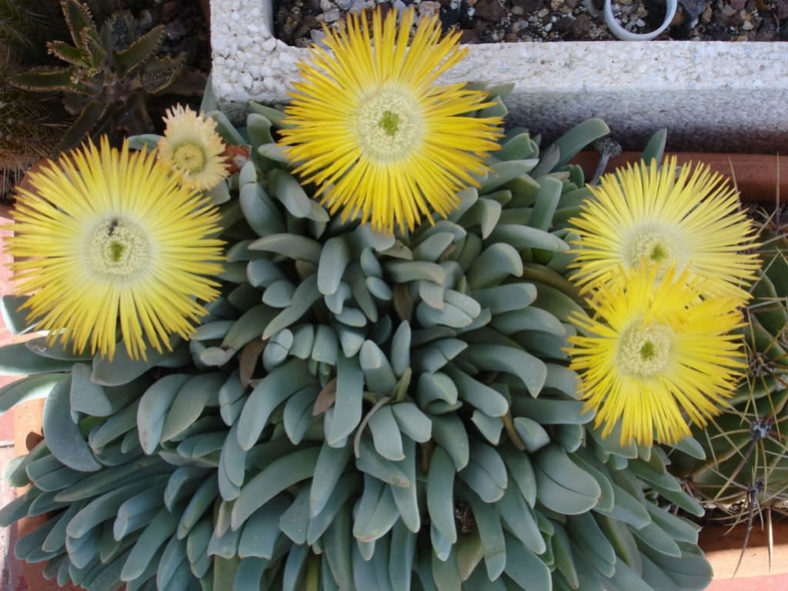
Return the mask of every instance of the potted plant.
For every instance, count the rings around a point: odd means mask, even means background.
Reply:
[[[23,299],[3,298],[4,313],[12,327],[47,329],[51,335],[0,349],[0,366],[30,377],[0,392],[0,409],[37,390],[45,393],[44,441],[8,470],[10,481],[32,488],[0,512],[3,525],[26,515],[50,513],[50,519],[16,545],[19,558],[45,564],[44,574],[88,588],[235,589],[434,588],[573,588],[580,584],[613,588],[704,588],[712,574],[697,545],[697,526],[665,509],[669,503],[699,516],[703,509],[667,470],[667,455],[642,428],[628,438],[633,422],[595,421],[578,385],[583,363],[571,361],[568,346],[594,330],[577,286],[567,280],[571,246],[585,230],[572,221],[591,195],[581,167],[569,163],[579,150],[609,131],[598,118],[578,125],[545,150],[523,128],[501,132],[504,88],[438,87],[411,76],[375,95],[358,146],[341,133],[349,99],[327,114],[320,104],[322,76],[305,76],[303,101],[281,111],[252,102],[245,126],[236,127],[206,94],[201,115],[180,108],[169,112],[165,136],[136,136],[118,152],[106,144],[85,147],[30,176],[33,189],[17,207],[11,253],[32,258],[14,262]],[[393,22],[378,26],[377,50],[412,67],[456,59],[456,38],[439,41],[434,22],[425,25],[405,59]],[[360,162],[422,149],[407,169],[383,166],[358,180],[337,150],[361,150]],[[704,450],[675,422],[665,438],[694,458]],[[429,208],[410,201],[394,177],[428,185]],[[663,158],[660,135],[643,154],[649,171]],[[416,130],[409,101],[415,98],[433,126]],[[682,316],[699,295],[681,283]],[[714,310],[729,320],[735,315],[725,304]],[[364,44],[343,42],[363,55]],[[440,161],[452,174],[429,167]],[[434,224],[418,223],[438,211]]]

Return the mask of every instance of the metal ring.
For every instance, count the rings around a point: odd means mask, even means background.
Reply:
[[[654,39],[668,28],[676,13],[678,5],[677,0],[666,0],[666,11],[665,18],[660,27],[653,31],[646,33],[639,34],[628,31],[621,25],[613,14],[612,9],[612,0],[605,0],[604,5],[604,14],[605,22],[609,29],[618,39],[628,41],[646,41]]]

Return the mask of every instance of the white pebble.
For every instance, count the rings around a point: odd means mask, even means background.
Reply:
[[[328,23],[333,22],[339,20],[340,16],[340,12],[338,8],[334,8],[325,12],[324,13],[324,21]]]
[[[327,34],[322,30],[311,29],[310,36],[312,41],[317,44],[324,40]]]

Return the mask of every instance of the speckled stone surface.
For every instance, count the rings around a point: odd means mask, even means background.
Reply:
[[[467,57],[442,78],[445,83],[480,79],[492,84],[515,83],[515,89],[506,100],[511,112],[509,124],[524,126],[550,140],[578,122],[593,115],[607,121],[616,139],[629,149],[639,149],[654,131],[667,127],[670,149],[734,152],[788,152],[788,42],[667,42],[571,42],[486,44],[469,46]],[[211,34],[213,53],[213,84],[221,106],[236,120],[243,120],[248,99],[269,103],[281,103],[297,73],[297,62],[309,56],[309,51],[288,46],[271,35],[272,11],[271,0],[211,0]]]

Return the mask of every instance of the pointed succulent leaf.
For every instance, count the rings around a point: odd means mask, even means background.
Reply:
[[[72,148],[82,141],[89,132],[96,127],[107,112],[107,102],[97,100],[88,102],[83,108],[78,118],[72,124],[62,137],[58,145],[60,150],[66,150]]]
[[[62,378],[62,374],[41,374],[34,376],[20,379],[0,388],[0,412],[4,412],[8,410],[18,403],[32,399],[47,397],[54,386],[59,383]]]
[[[141,74],[141,83],[146,92],[153,94],[164,91],[171,84],[172,84],[182,71],[185,63],[185,58],[184,54],[179,54],[176,58],[166,57],[162,57],[154,59],[146,63]]]
[[[123,73],[131,73],[154,55],[159,49],[165,37],[165,29],[164,25],[157,25],[129,45],[125,49],[114,52],[114,59]]]
[[[576,125],[557,140],[554,145],[558,148],[560,156],[556,168],[566,165],[579,151],[588,146],[596,140],[610,133],[610,129],[601,119],[595,118],[590,118]]]
[[[49,53],[74,66],[81,66],[86,64],[89,58],[84,50],[72,46],[62,41],[56,40],[47,42],[47,46]]]
[[[652,135],[642,153],[641,159],[648,163],[652,160],[656,160],[658,165],[661,163],[664,153],[666,143],[667,129],[660,129]]]
[[[73,92],[76,90],[72,76],[72,69],[69,67],[58,68],[44,67],[37,67],[21,73],[15,74],[9,77],[9,82],[15,86],[27,90],[42,92],[62,91]]]
[[[65,20],[72,38],[75,44],[79,45],[81,42],[82,31],[85,29],[91,30],[97,37],[98,33],[95,26],[92,15],[87,5],[77,0],[61,0],[61,6]]]

